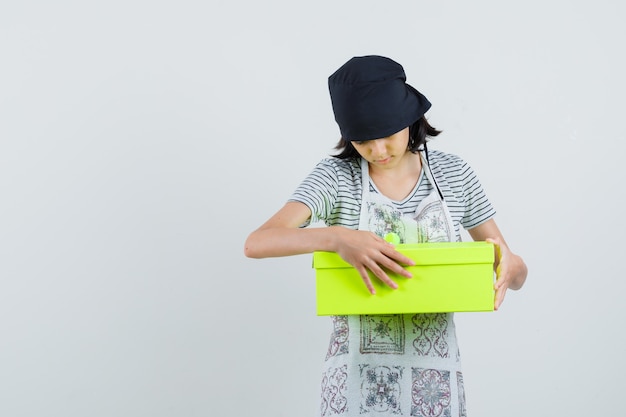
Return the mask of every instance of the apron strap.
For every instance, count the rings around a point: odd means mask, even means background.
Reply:
[[[442,192],[434,178],[434,175],[430,167],[430,164],[428,156],[428,150],[425,142],[424,145],[424,149],[423,154],[419,154],[422,156],[422,162],[423,168],[425,165],[427,169],[424,170],[430,182],[434,184],[435,188],[436,188],[441,200],[444,201],[444,198]],[[424,157],[425,154],[425,159]]]
[[[358,230],[369,230],[368,223],[368,209],[367,205],[369,200],[369,169],[367,161],[363,158],[361,158],[361,177],[362,181],[361,206],[359,219],[359,223]]]

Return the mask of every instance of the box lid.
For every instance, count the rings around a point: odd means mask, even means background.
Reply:
[[[413,279],[402,279],[390,270],[386,273],[399,284],[397,289],[391,289],[369,273],[377,295],[371,295],[366,289],[358,272],[337,254],[328,252],[316,252],[313,259],[316,275],[317,315],[427,313],[473,311],[493,311],[494,245],[487,242],[446,242],[396,245],[396,249],[416,262],[416,266],[406,266],[406,270],[413,274]]]
[[[440,265],[463,264],[489,263],[493,264],[494,260],[494,252],[492,243],[484,242],[473,242],[449,242],[406,244],[399,244],[395,246],[397,250],[411,259],[418,265]],[[317,269],[332,268],[353,268],[350,264],[346,262],[336,252],[330,252],[316,251],[313,257],[313,267]]]

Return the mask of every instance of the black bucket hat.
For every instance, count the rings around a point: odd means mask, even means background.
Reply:
[[[328,83],[335,119],[339,126],[342,138],[351,141],[363,141],[387,137],[411,125],[425,114],[431,105],[427,98],[406,82],[406,76],[402,66],[389,58],[373,55],[353,57],[328,78]]]

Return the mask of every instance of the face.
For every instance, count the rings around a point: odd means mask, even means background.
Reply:
[[[408,152],[409,132],[409,127],[387,137],[365,141],[352,141],[351,143],[360,155],[372,165],[375,167],[384,169],[396,167],[402,162]]]

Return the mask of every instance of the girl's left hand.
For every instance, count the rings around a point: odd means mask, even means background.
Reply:
[[[523,284],[527,274],[527,268],[524,262],[520,256],[513,254],[501,238],[496,238],[487,238],[486,241],[494,244],[496,257],[495,262],[496,281],[494,285],[495,292],[494,303],[494,309],[498,310],[504,299],[507,289],[518,290]]]

